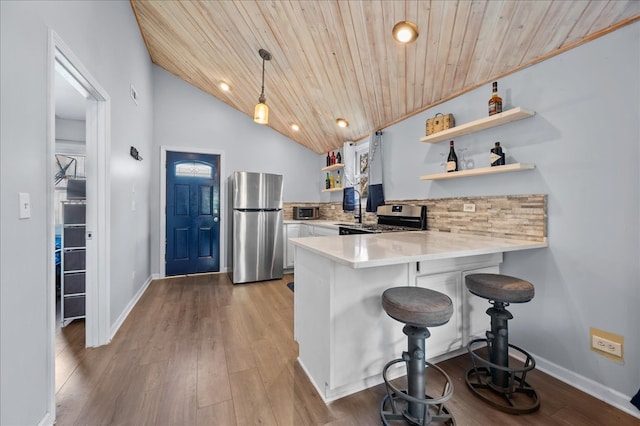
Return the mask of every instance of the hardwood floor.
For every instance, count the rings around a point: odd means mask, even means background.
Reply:
[[[293,340],[293,294],[285,285],[294,279],[290,274],[282,280],[232,286],[226,274],[209,274],[158,280],[152,283],[109,345],[97,348],[84,348],[84,324],[77,320],[58,332],[56,350],[57,425],[328,425],[380,425],[378,410],[385,389],[380,385],[325,405],[296,361],[297,345]],[[459,426],[498,425],[594,425],[638,426],[639,420],[537,370],[529,374],[528,381],[539,392],[542,401],[540,410],[533,414],[513,416],[492,409],[473,396],[466,387],[463,376],[470,362],[466,355],[439,363],[454,381],[454,395],[447,405]]]

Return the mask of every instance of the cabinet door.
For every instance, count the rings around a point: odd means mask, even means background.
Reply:
[[[319,226],[314,226],[314,235],[317,236],[334,236],[339,235],[339,233],[338,229]]]
[[[459,307],[460,305],[460,282],[461,276],[460,272],[449,272],[440,274],[421,276],[416,277],[416,283],[418,287],[426,288],[443,293],[450,297],[452,301],[454,310],[451,318],[448,323],[438,327],[429,327],[431,335],[426,341],[425,346],[427,359],[444,354],[462,347],[462,316]]]
[[[288,269],[294,267],[294,261],[295,247],[289,242],[289,238],[295,238],[299,237],[300,231],[300,225],[296,224],[287,224],[286,228],[285,239],[285,253],[284,260],[285,262],[284,267]]]
[[[475,337],[484,338],[486,330],[490,329],[490,317],[486,314],[486,310],[491,306],[488,300],[474,295],[470,293],[466,286],[465,279],[467,275],[477,273],[488,273],[499,274],[499,269],[498,265],[489,267],[465,271],[462,274],[461,293],[462,291],[462,311],[464,328],[463,332],[464,338],[464,345],[468,344],[468,341]]]

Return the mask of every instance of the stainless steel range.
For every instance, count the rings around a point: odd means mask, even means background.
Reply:
[[[339,235],[361,234],[391,232],[426,230],[426,217],[427,215],[426,206],[392,205],[384,205],[377,208],[378,223],[374,224],[342,224],[339,228]]]

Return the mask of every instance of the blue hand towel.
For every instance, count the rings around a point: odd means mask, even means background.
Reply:
[[[346,211],[355,211],[356,205],[355,196],[355,192],[353,187],[347,187],[343,189],[343,210]]]
[[[383,189],[382,184],[370,184],[368,189],[368,193],[366,209],[367,212],[376,212],[378,206],[385,204]]]

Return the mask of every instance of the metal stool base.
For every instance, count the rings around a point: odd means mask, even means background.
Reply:
[[[467,348],[471,356],[474,367],[466,372],[465,380],[470,390],[479,398],[497,409],[510,414],[527,414],[537,411],[540,405],[540,400],[536,392],[526,381],[526,374],[535,367],[535,362],[530,354],[514,345],[508,344],[509,347],[518,351],[527,357],[523,368],[513,368],[492,363],[473,352],[472,345],[479,343],[487,343],[487,339],[475,339],[469,343]],[[492,381],[491,368],[503,371],[510,375],[508,388],[497,386]],[[478,367],[476,361],[483,365]]]
[[[442,394],[439,398],[433,398],[427,395],[422,399],[415,398],[407,394],[407,390],[401,390],[395,387],[387,378],[387,370],[396,363],[405,362],[403,359],[398,359],[388,362],[383,370],[383,377],[386,385],[387,393],[380,404],[380,412],[382,424],[386,426],[411,424],[409,425],[424,426],[438,424],[456,426],[455,420],[444,404],[453,395],[453,387],[451,379],[440,367],[425,361],[425,366],[432,368],[445,378],[445,383]],[[408,413],[407,407],[410,401],[422,405],[424,408],[422,419],[415,418]]]

